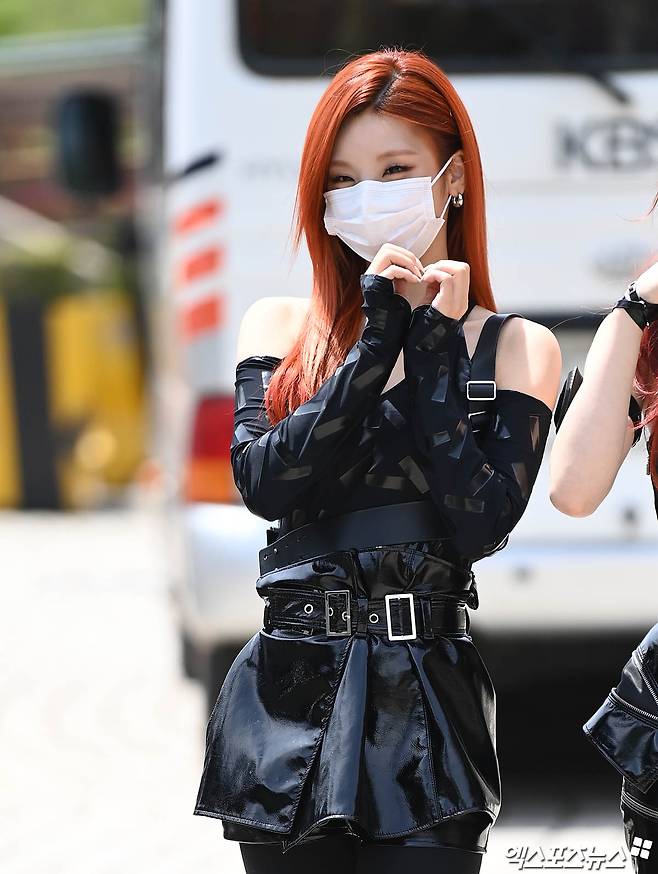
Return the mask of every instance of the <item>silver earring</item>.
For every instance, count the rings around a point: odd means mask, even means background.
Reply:
[[[462,207],[464,201],[463,194],[464,193],[460,192],[456,195],[452,195],[452,202],[455,207]]]

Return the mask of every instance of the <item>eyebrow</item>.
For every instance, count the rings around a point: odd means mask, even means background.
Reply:
[[[398,149],[389,150],[377,156],[377,160],[380,160],[384,158],[404,154],[417,154],[416,150],[402,148]],[[332,161],[330,166],[341,165],[349,166],[349,162],[339,159],[332,160]]]

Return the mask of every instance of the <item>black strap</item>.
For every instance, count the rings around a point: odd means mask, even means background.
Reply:
[[[287,566],[295,562],[331,552],[424,540],[447,539],[444,525],[432,502],[427,500],[382,505],[349,512],[312,522],[296,528],[281,536],[259,552],[260,573]],[[455,566],[455,572],[469,578],[468,572]]]
[[[310,633],[314,631],[342,635],[358,632],[371,632],[397,635],[414,633],[410,615],[413,610],[416,636],[429,638],[442,634],[467,634],[470,627],[470,618],[466,609],[467,601],[458,597],[439,593],[402,593],[392,595],[389,606],[390,614],[390,627],[388,621],[386,599],[371,599],[357,596],[348,590],[322,592],[318,591],[270,587],[265,598],[264,625],[267,631],[275,627],[293,629]]]
[[[469,303],[466,311],[462,316],[459,321],[463,323],[477,304],[475,301],[473,301]]]
[[[516,313],[494,313],[487,318],[481,330],[471,361],[471,369],[470,382],[495,382],[495,367],[496,355],[501,328],[508,319],[515,317],[523,317]],[[484,428],[495,405],[493,397],[493,386],[487,385],[480,386],[470,386],[469,415],[473,429],[476,433]]]
[[[494,388],[495,384],[495,365],[499,336],[503,325],[509,318],[522,317],[519,313],[494,313],[487,318],[481,330],[471,361],[471,370],[470,381],[485,381],[481,386],[475,385],[470,387],[470,396],[468,400],[471,429],[476,436],[487,431],[491,424],[492,415],[495,410]],[[486,555],[490,555],[506,546],[509,537],[509,532],[498,545]]]

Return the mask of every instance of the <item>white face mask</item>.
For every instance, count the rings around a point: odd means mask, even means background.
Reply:
[[[432,187],[438,178],[443,174],[453,158],[454,153],[446,162],[434,178],[428,176],[407,178],[386,182],[374,180],[364,180],[354,186],[324,192],[326,205],[324,219],[325,228],[330,235],[336,235],[358,254],[370,262],[384,243],[393,243],[409,250],[419,258],[424,254],[445,223],[444,216],[451,199],[450,195],[439,217],[435,215]]]

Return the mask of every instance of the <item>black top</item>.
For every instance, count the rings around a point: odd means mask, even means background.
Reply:
[[[330,515],[395,502],[416,501],[424,497],[434,502],[451,538],[449,559],[469,565],[496,547],[515,526],[526,508],[542,458],[553,413],[540,399],[512,389],[497,389],[493,427],[477,439],[469,425],[469,406],[464,392],[471,368],[462,326],[474,303],[461,320],[450,319],[431,306],[411,308],[407,300],[393,292],[393,283],[382,276],[370,277],[364,292],[366,314],[384,311],[388,317],[381,321],[368,320],[362,335],[339,368],[312,397],[272,429],[264,408],[264,396],[272,372],[282,360],[270,355],[248,357],[237,364],[235,426],[230,455],[236,483],[249,510],[267,520],[281,520],[282,532]],[[403,345],[405,379],[381,393]],[[473,361],[485,351],[478,342]]]
[[[526,509],[541,461],[553,414],[544,402],[521,391],[498,389],[484,424],[475,425],[465,387],[469,379],[493,378],[497,332],[508,315],[494,314],[485,321],[472,362],[468,356],[462,320],[450,319],[428,304],[413,309],[384,276],[361,276],[366,324],[343,362],[312,397],[273,427],[265,414],[264,397],[272,373],[282,360],[272,355],[250,356],[237,364],[232,467],[235,481],[248,509],[288,530],[327,516],[380,505],[426,500],[435,508],[446,537],[312,558],[262,574],[255,587],[263,598],[269,589],[347,590],[366,601],[394,593],[440,593],[451,569],[470,573],[471,564],[501,546]],[[245,646],[230,668],[207,727],[205,764],[194,813],[222,818],[228,839],[282,842],[284,850],[333,824],[351,823],[373,838],[428,835],[428,827],[442,827],[440,841],[484,852],[483,840],[465,830],[483,827],[462,814],[477,812],[492,824],[498,814],[501,796],[495,745],[495,696],[491,678],[468,632],[400,641],[367,633],[336,637],[293,630],[261,629]],[[403,349],[405,379],[381,394]]]

